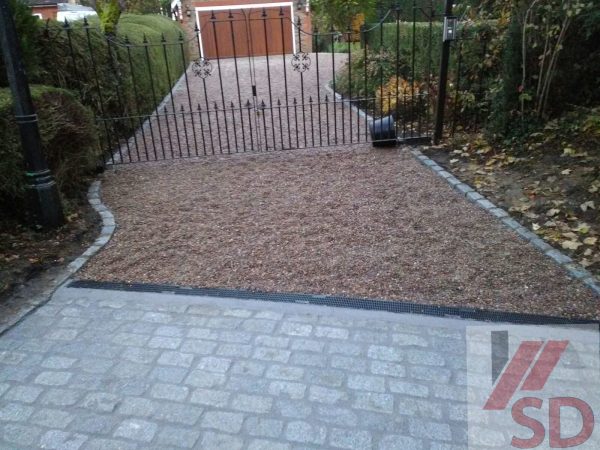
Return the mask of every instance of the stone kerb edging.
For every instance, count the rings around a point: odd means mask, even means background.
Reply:
[[[441,178],[445,179],[448,184],[455,190],[467,198],[470,202],[483,209],[501,221],[503,225],[516,232],[521,238],[530,243],[549,258],[562,267],[574,278],[580,280],[596,294],[600,296],[600,285],[595,279],[591,273],[571,259],[571,258],[553,247],[534,233],[519,223],[514,219],[503,209],[499,207],[468,185],[462,182],[457,178],[419,150],[412,147],[411,152],[423,165],[428,167]]]
[[[116,224],[112,212],[101,202],[100,193],[101,183],[98,179],[91,184],[87,195],[89,203],[100,216],[102,221],[102,227],[100,235],[88,249],[83,254],[68,265],[67,269],[70,275],[74,274],[84,266],[89,260],[93,256],[103,247],[109,242],[116,228]]]

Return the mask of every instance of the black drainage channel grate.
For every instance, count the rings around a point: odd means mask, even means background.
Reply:
[[[525,314],[470,308],[429,305],[398,301],[379,300],[338,296],[286,293],[275,293],[256,291],[249,291],[221,288],[197,288],[158,284],[103,282],[83,280],[76,280],[69,283],[68,288],[80,288],[155,293],[168,293],[177,295],[200,296],[266,301],[282,303],[290,303],[315,305],[397,313],[406,313],[448,318],[458,318],[491,322],[505,322],[519,324],[547,325],[554,324],[599,324],[598,320],[576,319],[530,314]]]

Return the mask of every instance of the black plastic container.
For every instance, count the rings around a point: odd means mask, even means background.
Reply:
[[[394,117],[391,115],[383,118],[373,120],[370,126],[370,130],[373,146],[378,147],[397,145],[397,138]]]

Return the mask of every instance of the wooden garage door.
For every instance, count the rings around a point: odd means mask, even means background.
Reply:
[[[290,8],[271,7],[264,9],[267,18],[263,17],[263,8],[250,8],[213,11],[198,11],[203,53],[204,58],[222,58],[250,56],[263,56],[267,54],[274,55],[285,53],[293,53],[293,38]],[[215,42],[215,34],[218,41],[218,48]],[[211,20],[213,12],[216,20]]]

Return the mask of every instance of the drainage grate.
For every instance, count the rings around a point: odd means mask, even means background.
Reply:
[[[582,319],[576,319],[530,314],[525,314],[470,308],[429,305],[409,302],[380,300],[338,296],[319,295],[288,293],[275,293],[256,291],[249,291],[221,288],[198,288],[159,284],[104,282],[81,280],[76,280],[69,283],[68,288],[80,288],[155,293],[167,293],[177,295],[202,296],[287,303],[305,304],[386,312],[416,314],[448,318],[458,318],[491,322],[505,322],[519,324],[548,325],[553,324],[596,324],[600,321]]]

